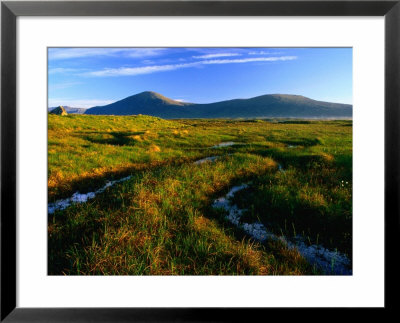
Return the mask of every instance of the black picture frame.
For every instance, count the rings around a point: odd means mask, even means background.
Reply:
[[[256,319],[266,309],[243,309],[203,308],[199,309],[169,308],[56,308],[16,308],[17,291],[16,286],[16,161],[16,20],[18,16],[384,16],[385,22],[385,195],[385,310],[396,309],[395,292],[399,283],[397,268],[394,264],[398,254],[398,249],[395,237],[399,237],[399,154],[400,88],[400,0],[386,1],[269,1],[72,1],[2,1],[1,6],[1,286],[1,322],[90,322],[112,322],[145,321],[149,322],[190,321],[236,321],[243,317]]]

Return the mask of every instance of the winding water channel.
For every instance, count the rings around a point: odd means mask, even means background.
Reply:
[[[312,265],[316,266],[326,274],[337,275],[351,275],[352,273],[350,260],[344,254],[324,248],[322,245],[307,245],[302,236],[297,236],[293,239],[289,239],[284,236],[278,236],[268,231],[264,224],[258,222],[252,223],[246,223],[239,220],[247,209],[241,209],[231,202],[232,198],[234,197],[235,193],[248,187],[250,183],[245,183],[240,185],[232,187],[230,191],[225,195],[215,200],[212,205],[215,209],[222,209],[227,212],[226,219],[234,225],[256,240],[262,242],[268,239],[282,241],[288,248],[297,249],[302,256]],[[75,203],[84,203],[93,198],[97,195],[104,192],[107,188],[119,183],[129,180],[132,176],[128,176],[117,180],[109,181],[102,187],[95,191],[82,194],[76,191],[70,198],[58,200],[56,202],[48,204],[48,213],[52,214],[57,210],[63,210]],[[218,158],[223,156],[209,156],[193,162],[198,165],[208,162],[213,162]],[[218,148],[231,146],[238,143],[232,142],[222,142],[210,148]],[[279,171],[284,172],[282,166],[278,164]]]

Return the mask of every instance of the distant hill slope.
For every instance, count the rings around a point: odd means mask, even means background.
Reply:
[[[163,96],[160,94],[150,91],[146,91],[126,98],[108,105],[90,108],[85,112],[86,114],[107,115],[134,115],[141,114],[154,116],[164,118],[181,118],[190,117],[190,112],[186,107],[193,104],[176,101]]]
[[[67,106],[63,106],[63,107],[68,114],[84,114],[87,109],[83,108],[78,108]],[[51,107],[47,109],[50,112],[59,107]]]
[[[99,107],[94,107],[86,110],[85,114],[112,115],[131,115],[142,114],[165,118],[234,118],[277,117],[300,118],[352,118],[352,105],[326,102],[313,100],[299,95],[276,94],[259,96],[248,99],[237,99],[206,104],[185,103],[173,100],[154,92],[142,92],[111,104]]]

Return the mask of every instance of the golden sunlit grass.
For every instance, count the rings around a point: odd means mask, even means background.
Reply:
[[[211,207],[214,199],[224,195],[232,186],[246,182],[252,183],[249,188],[236,194],[234,202],[248,211],[243,218],[263,222],[276,233],[293,234],[294,230],[307,236],[310,241],[322,241],[351,255],[351,199],[352,161],[351,121],[312,122],[305,124],[239,120],[166,120],[145,116],[89,116],[81,115],[55,116],[49,115],[48,183],[49,187],[49,201],[70,196],[76,191],[83,193],[93,191],[102,186],[106,181],[131,175],[130,180],[115,185],[86,203],[74,205],[50,215],[48,220],[49,274],[90,275],[297,275],[318,273],[296,251],[275,240],[260,244],[248,238],[238,229],[229,224],[221,213]],[[207,156],[221,156],[216,161],[197,165],[193,162]],[[215,144],[232,141],[240,144],[223,148],[211,149]]]
[[[160,152],[161,150],[159,146],[152,144],[151,146],[150,144],[149,151],[152,152]]]

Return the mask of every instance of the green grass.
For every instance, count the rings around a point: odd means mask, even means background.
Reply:
[[[260,221],[275,233],[290,236],[302,234],[312,243],[323,243],[326,247],[337,248],[351,257],[352,205],[352,121],[337,121],[271,122],[263,120],[167,120],[146,116],[97,116],[75,115],[62,116],[49,115],[48,148],[48,165],[49,201],[69,196],[78,189],[81,193],[95,190],[104,184],[106,180],[132,175],[128,181],[115,185],[86,203],[74,205],[62,211],[57,211],[48,218],[49,274],[90,275],[297,275],[318,273],[294,250],[289,250],[280,242],[256,243],[227,222],[218,210],[212,209],[211,205],[215,198],[222,196],[234,185],[252,181],[251,187],[236,194],[234,200],[241,207],[248,209],[243,219],[249,222]],[[197,165],[192,163],[202,157],[220,155],[216,162]],[[233,141],[241,144],[217,149],[209,148],[224,141]],[[278,171],[278,164],[285,170]]]

